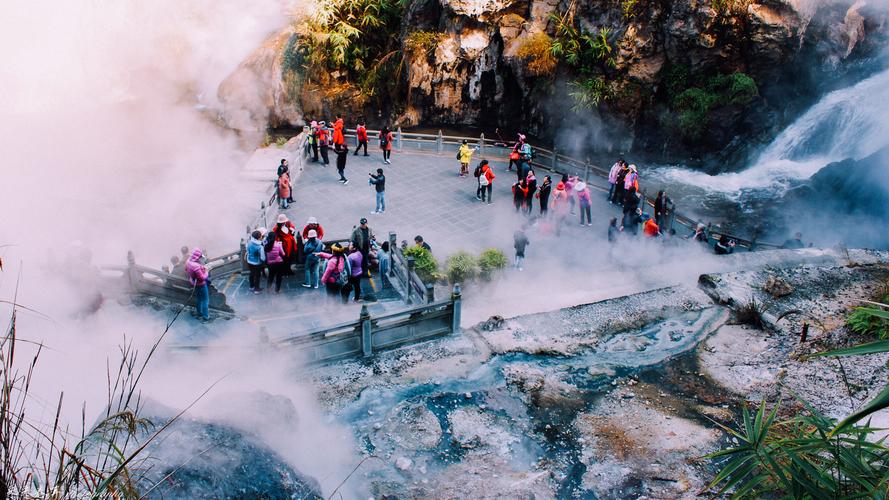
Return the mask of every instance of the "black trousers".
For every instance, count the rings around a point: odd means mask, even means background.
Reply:
[[[320,151],[322,160],[325,165],[329,164],[328,150],[327,146],[322,144],[320,147]]]
[[[262,264],[258,265],[248,264],[249,272],[249,285],[250,289],[259,289],[262,275]]]
[[[269,273],[267,281],[267,288],[271,289],[272,283],[275,282],[275,292],[280,291],[282,281],[284,274],[286,274],[289,269],[289,265],[286,261],[281,263],[271,264],[269,266]]]
[[[313,161],[317,162],[319,158],[319,148],[317,143],[313,142],[311,145],[311,148],[313,156]]]
[[[368,156],[367,150],[368,142],[366,141],[359,141],[357,146],[353,154],[354,155],[358,155],[358,152],[363,146],[364,150],[364,156]]]
[[[354,300],[358,301],[361,297],[361,282],[362,276],[355,277],[353,276],[348,278],[348,286],[343,288],[343,298],[344,302],[347,301],[351,292],[354,291]]]

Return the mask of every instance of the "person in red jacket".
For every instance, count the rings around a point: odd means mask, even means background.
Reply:
[[[367,130],[363,119],[357,124],[356,131],[357,145],[353,155],[358,155],[359,150],[363,145],[364,151],[364,156],[369,156],[367,151],[368,141]]]
[[[315,217],[309,217],[306,223],[301,232],[303,240],[307,240],[309,237],[308,235],[311,230],[316,230],[316,236],[319,241],[323,241],[324,233],[323,226],[320,225]]]
[[[317,134],[322,161],[325,166],[329,164],[328,150],[330,135],[326,125],[326,121],[320,121],[318,125],[318,129]]]
[[[392,149],[393,135],[388,126],[384,126],[379,135],[380,147],[383,153],[383,162],[386,164],[391,164],[390,158]]]
[[[525,202],[527,195],[528,190],[527,185],[525,180],[515,182],[512,187],[514,199],[514,204],[516,212],[520,211],[524,208]]]
[[[281,241],[285,257],[285,260],[288,264],[289,271],[289,264],[296,258],[299,251],[298,243],[296,238],[297,232],[295,226],[289,220],[284,213],[278,215],[277,222],[272,231]]]
[[[483,202],[487,201],[488,204],[492,203],[492,186],[495,175],[487,160],[482,160],[477,168],[479,173],[478,180],[477,199]]]
[[[334,124],[333,139],[333,143],[335,147],[337,147],[345,145],[344,128],[344,120],[338,116]]]

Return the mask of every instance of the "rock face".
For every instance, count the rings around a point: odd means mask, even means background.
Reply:
[[[773,92],[779,81],[822,80],[828,70],[837,71],[845,60],[869,48],[875,32],[882,32],[885,18],[860,2],[851,5],[833,2],[786,0],[730,1],[723,12],[715,10],[712,2],[687,0],[663,3],[640,0],[633,2],[582,2],[574,12],[580,26],[593,34],[607,28],[613,62],[603,77],[615,85],[615,97],[592,112],[571,114],[566,83],[578,76],[561,63],[554,72],[536,76],[529,72],[527,62],[516,54],[538,32],[554,35],[555,25],[551,15],[569,10],[568,2],[553,0],[423,0],[412,2],[405,20],[403,36],[418,30],[443,32],[443,38],[433,51],[407,54],[409,99],[400,121],[404,125],[431,123],[475,125],[484,128],[520,129],[549,140],[598,139],[598,145],[620,149],[671,150],[690,154],[717,151],[742,136],[763,134],[778,118],[764,119],[786,107],[786,88]],[[753,106],[722,110],[705,135],[691,144],[678,142],[662,125],[670,102],[671,68],[682,68],[694,75],[730,74],[737,71],[752,75],[763,95]],[[579,137],[565,127],[583,129]],[[591,136],[589,128],[603,128]]]
[[[292,26],[271,36],[244,61],[219,87],[218,96],[223,105],[221,116],[226,125],[240,131],[264,132],[267,126],[273,127],[302,124],[302,112],[299,97],[300,83],[283,71],[296,39]]]
[[[294,30],[288,29],[271,37],[219,87],[225,123],[240,130],[302,124],[302,109],[313,116],[369,116],[371,124],[474,126],[489,132],[496,127],[506,132],[522,131],[565,150],[591,146],[597,150],[656,154],[660,159],[707,160],[716,170],[744,162],[746,153],[768,140],[803,108],[851,72],[864,70],[855,61],[867,60],[887,38],[887,14],[864,0],[710,0],[582,2],[563,0],[412,0],[406,5],[400,34],[403,59],[397,78],[404,80],[401,93],[394,101],[376,102],[374,97],[342,91],[348,84],[325,89],[312,82],[303,86],[294,60]],[[600,62],[598,76],[609,86],[608,96],[592,109],[574,112],[570,85],[583,75],[563,61],[545,71],[533,70],[524,47],[557,34],[556,16],[567,13],[584,32],[607,37],[609,62]],[[697,125],[692,115],[681,125],[675,97],[691,85],[703,86],[715,75],[731,75],[737,71],[752,77],[759,92],[743,103],[726,103],[724,98],[706,105],[707,120],[693,136],[678,128]],[[412,34],[438,34],[439,39],[429,47],[418,48],[407,43]]]

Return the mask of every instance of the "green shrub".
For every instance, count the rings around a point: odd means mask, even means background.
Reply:
[[[678,114],[677,124],[681,135],[687,139],[699,139],[709,126],[712,112],[716,109],[728,106],[744,107],[756,98],[758,91],[755,81],[745,73],[719,74],[704,79],[699,75],[691,75],[685,66],[677,65],[670,68],[664,79],[668,95],[674,111]],[[686,84],[690,86],[680,91]]]
[[[480,277],[485,280],[490,280],[494,272],[494,271],[504,269],[508,264],[508,260],[504,252],[496,248],[490,248],[483,251],[480,255],[478,261],[480,273]]]
[[[573,109],[576,111],[595,108],[602,102],[612,99],[615,94],[614,87],[612,83],[606,81],[604,77],[599,76],[595,77],[590,77],[575,81],[569,83],[569,95],[574,99]]]
[[[288,137],[280,136],[275,139],[275,143],[279,148],[284,146],[288,141]]]
[[[446,272],[447,278],[451,284],[458,283],[465,283],[475,278],[479,272],[479,266],[478,259],[469,252],[461,251],[453,254],[447,259],[446,268]]]
[[[421,247],[411,246],[404,251],[405,258],[412,257],[415,259],[415,271],[420,278],[426,283],[430,283],[437,280],[438,263],[431,252]]]
[[[889,320],[881,317],[874,313],[881,310],[871,307],[857,307],[848,317],[846,323],[851,330],[859,334],[875,336],[883,340],[889,340]],[[885,296],[882,301],[884,303],[889,303],[889,296]]]

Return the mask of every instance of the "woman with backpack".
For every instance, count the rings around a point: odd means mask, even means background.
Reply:
[[[482,160],[476,170],[478,181],[477,200],[485,202],[487,197],[487,203],[492,204],[492,185],[495,175],[489,165],[488,160]]]
[[[269,272],[267,280],[267,287],[270,291],[273,281],[275,285],[275,293],[280,293],[280,290],[283,277],[289,271],[289,265],[287,262],[282,238],[273,232],[269,236],[271,239],[271,250],[266,252],[266,261],[269,267]]]
[[[383,154],[383,162],[386,164],[391,164],[390,160],[392,147],[393,135],[388,126],[384,126],[379,135],[380,144],[380,148]]]
[[[349,273],[347,260],[344,254],[344,248],[335,243],[331,248],[331,253],[321,252],[315,252],[319,258],[327,260],[327,264],[321,280],[325,287],[328,296],[332,298],[340,296],[342,289],[348,282]]]

